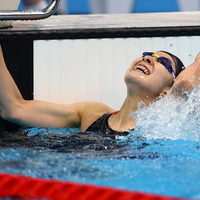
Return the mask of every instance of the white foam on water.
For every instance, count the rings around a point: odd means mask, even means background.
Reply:
[[[183,97],[178,97],[174,95],[164,97],[158,100],[153,103],[148,107],[144,106],[144,103],[141,103],[140,108],[138,111],[132,114],[133,117],[136,118],[136,129],[128,135],[128,139],[134,139],[136,135],[143,136],[147,139],[168,139],[175,140],[179,139],[196,141],[200,141],[200,86],[194,89],[191,93],[186,95]]]

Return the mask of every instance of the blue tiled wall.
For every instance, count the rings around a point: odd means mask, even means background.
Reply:
[[[179,7],[177,1],[178,0],[135,0],[134,6],[133,8],[133,12],[141,13],[148,12],[174,12],[179,11]]]

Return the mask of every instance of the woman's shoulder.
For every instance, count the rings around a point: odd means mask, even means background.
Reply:
[[[114,112],[114,110],[112,108],[105,104],[100,102],[81,102],[77,103],[73,104],[73,105],[77,111],[83,114],[86,114],[92,112],[92,113],[96,112],[105,113]]]
[[[114,110],[107,105],[103,103],[97,102],[79,102],[81,103],[77,103],[78,108],[79,112],[79,115],[81,119],[81,131],[85,131],[90,125],[104,114],[114,112]]]

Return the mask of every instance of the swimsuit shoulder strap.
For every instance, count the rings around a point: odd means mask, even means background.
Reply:
[[[115,111],[109,114],[113,115],[111,114],[115,114],[119,113],[119,111]]]

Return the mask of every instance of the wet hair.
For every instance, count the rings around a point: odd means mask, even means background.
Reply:
[[[162,51],[161,49],[161,52],[163,52],[167,54],[171,57],[175,64],[176,71],[175,75],[176,74],[177,77],[181,71],[185,69],[185,67],[181,60],[176,56],[166,51]]]

